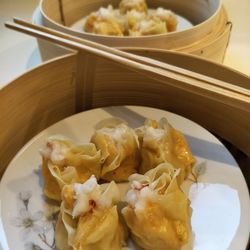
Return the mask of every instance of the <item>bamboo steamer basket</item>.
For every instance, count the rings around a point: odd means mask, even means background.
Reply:
[[[205,95],[201,95],[178,88],[168,82],[164,83],[154,80],[111,61],[89,53],[79,51],[49,61],[27,72],[11,82],[0,90],[0,122],[1,126],[0,135],[0,177],[12,158],[25,143],[38,133],[52,124],[64,118],[87,109],[116,105],[138,105],[154,107],[174,112],[190,119],[202,125],[209,130],[235,145],[249,156],[250,152],[250,107],[240,109],[236,106],[225,104],[222,99],[210,98]],[[176,52],[149,49],[144,51],[131,49],[130,52],[145,55],[164,62],[225,81],[249,89],[250,78],[223,66],[198,57]]]
[[[42,25],[82,38],[101,43],[105,45],[119,48],[130,47],[156,48],[166,50],[171,50],[198,55],[217,62],[222,62],[229,39],[231,28],[231,24],[228,20],[226,12],[219,0],[195,0],[191,1],[181,0],[147,0],[149,8],[165,7],[174,11],[188,20],[193,23],[193,27],[183,30],[164,34],[139,37],[125,37],[105,36],[87,33],[83,31],[75,30],[71,28],[72,24],[102,6],[106,6],[111,3],[114,6],[118,6],[120,0],[110,0],[106,1],[100,0],[91,1],[85,0],[77,0],[73,1],[67,0],[41,0],[37,15],[41,15],[38,22],[34,17],[34,23]],[[43,60],[47,60],[55,56],[66,54],[68,51],[45,41],[38,40]]]

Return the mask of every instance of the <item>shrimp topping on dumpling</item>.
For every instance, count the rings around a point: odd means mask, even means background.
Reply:
[[[85,249],[92,250],[120,250],[125,241],[125,231],[119,219],[116,205],[120,199],[120,195],[118,187],[113,181],[108,184],[99,185],[95,177],[91,176],[86,182],[82,184],[76,183],[64,186],[62,193],[62,202],[60,210],[59,219],[57,223],[55,235],[57,249],[60,250],[68,249],[81,250]]]
[[[172,164],[176,169],[180,168],[181,169],[180,173],[177,178],[180,185],[183,181],[189,174],[195,162],[195,159],[191,151],[187,142],[181,132],[178,131],[171,126],[165,118],[162,118],[159,122],[152,120],[147,120],[143,127],[136,129],[140,144],[142,161],[139,170],[142,174],[155,167],[159,164],[164,162],[168,162]]]
[[[180,170],[177,170],[167,163],[163,163],[151,170],[150,170],[144,175],[134,174],[129,177],[131,188],[127,194],[127,198],[128,205],[121,211],[136,243],[145,250],[178,250],[188,242],[191,232],[190,217],[191,219],[191,210],[189,201],[179,187],[177,183],[176,178]]]

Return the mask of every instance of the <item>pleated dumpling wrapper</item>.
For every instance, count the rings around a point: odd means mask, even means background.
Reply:
[[[53,136],[48,138],[43,149],[40,152],[42,156],[42,173],[44,181],[44,193],[48,198],[57,200],[61,200],[61,190],[64,185],[73,183],[77,182],[81,183],[85,182],[93,173],[98,180],[101,172],[101,162],[102,164],[101,152],[97,150],[93,143],[88,143],[77,145],[73,142],[65,137],[59,136]]]
[[[178,250],[189,241],[191,230],[190,220],[191,216],[191,210],[189,201],[179,187],[177,183],[176,178],[180,170],[177,170],[167,163],[162,163],[154,169],[148,171],[145,175],[135,174],[129,177],[131,188],[128,192],[126,197],[128,204],[122,211],[127,225],[131,231],[132,237],[139,246],[147,250]]]
[[[126,13],[131,11],[144,12],[146,13],[148,10],[148,8],[147,4],[145,0],[121,0],[119,4],[119,9],[121,14],[126,14]]]
[[[77,183],[64,186],[62,193],[62,200],[58,222],[57,222],[55,235],[57,250],[64,250],[72,249],[77,250],[120,250],[125,241],[126,234],[123,226],[119,219],[116,205],[120,200],[120,193],[118,187],[113,181],[108,184],[99,185],[95,177],[91,176],[84,184]]]
[[[102,166],[101,179],[108,181],[114,180],[115,181],[127,181],[128,177],[132,174],[136,172],[140,163],[140,159],[139,144],[137,136],[132,128],[131,128],[124,122],[116,118],[109,118],[100,122],[96,127],[97,128],[94,134],[91,139],[91,142],[95,144],[97,149],[101,151],[104,162]]]
[[[159,122],[152,120],[146,120],[144,126],[140,128],[136,129],[140,144],[142,161],[139,170],[140,173],[144,173],[160,164],[160,163],[167,162],[171,163],[176,169],[180,168],[181,169],[180,173],[177,178],[179,184],[181,184],[185,178],[189,175],[195,162],[195,159],[191,151],[187,142],[182,133],[173,128],[169,123],[166,118],[162,118]]]

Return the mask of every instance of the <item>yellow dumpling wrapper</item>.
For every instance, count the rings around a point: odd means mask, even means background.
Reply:
[[[56,246],[58,250],[65,250],[69,249],[80,250],[120,250],[124,244],[126,235],[124,228],[119,219],[117,208],[117,204],[120,199],[120,194],[118,188],[114,182],[107,184],[98,185],[96,178],[92,176],[83,184],[77,183],[65,186],[62,191],[62,201],[60,213],[56,228],[55,236],[56,240]]]
[[[84,22],[84,31],[91,33],[102,35],[124,36],[124,18],[121,17],[118,10],[114,10],[112,6],[110,5],[106,8],[101,7],[97,12],[93,12],[89,15],[86,18]]]
[[[113,180],[116,181],[127,181],[128,177],[132,174],[136,172],[138,167],[140,163],[140,158],[139,145],[137,137],[133,129],[129,127],[123,123],[116,123],[115,118],[113,121],[109,119],[109,123],[102,122],[102,126],[97,129],[91,139],[91,142],[95,144],[97,149],[101,151],[104,163],[102,164],[101,179],[109,181]]]
[[[172,11],[159,7],[157,9],[149,14],[149,18],[156,21],[159,20],[165,23],[166,28],[168,32],[176,31],[178,22],[176,15]]]
[[[145,0],[121,0],[119,7],[120,13],[124,14],[128,12],[133,10],[139,12],[147,12],[148,8],[147,4]]]
[[[139,170],[140,173],[144,173],[160,164],[160,163],[167,162],[171,163],[176,169],[180,168],[181,169],[180,173],[177,178],[179,184],[181,184],[185,178],[189,175],[195,162],[195,159],[184,136],[178,131],[171,126],[165,118],[162,118],[159,122],[152,120],[147,120],[142,128],[136,129],[140,144],[142,161]]]
[[[99,19],[95,17],[95,14],[91,14],[87,19],[84,26],[84,30],[87,32],[102,35],[123,36],[123,28],[116,20],[112,19],[102,20],[97,20]]]
[[[64,185],[73,183],[78,182],[82,183],[85,181],[93,174],[95,175],[98,180],[100,176],[102,160],[100,151],[98,151],[93,143],[88,143],[80,145],[77,145],[71,141],[63,137],[49,137],[44,147],[41,151],[42,159],[42,173],[44,181],[44,192],[47,197],[57,200],[61,200],[61,190]]]
[[[191,226],[190,222],[191,214],[190,202],[189,201],[179,187],[176,180],[179,170],[174,169],[169,163],[163,163],[153,169],[144,174],[146,175],[134,174],[129,177],[131,188],[127,194],[127,199],[128,204],[122,211],[127,225],[131,231],[132,237],[139,246],[146,250],[178,250],[189,241],[191,233]]]
[[[177,22],[176,16],[172,11],[161,8],[157,8],[156,10],[149,10],[147,15],[143,12],[131,11],[127,12],[126,16],[128,25],[128,29],[129,36],[137,36],[154,35],[161,34],[169,32],[174,31],[176,30]]]

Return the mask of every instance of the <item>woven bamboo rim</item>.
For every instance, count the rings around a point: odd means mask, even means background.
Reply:
[[[50,125],[68,116],[91,108],[116,105],[138,105],[156,107],[174,112],[197,122],[216,134],[229,141],[250,156],[249,142],[250,138],[250,101],[236,102],[230,96],[205,95],[209,89],[198,92],[192,89],[174,87],[182,83],[180,79],[170,79],[165,82],[131,70],[112,60],[107,60],[97,54],[86,53],[79,48],[78,52],[48,62],[26,73],[10,83],[0,91],[0,121],[1,125],[0,138],[1,149],[0,154],[1,163],[0,168],[0,174],[4,171],[11,159],[24,144],[36,134]],[[188,69],[201,74],[236,84],[235,87],[245,88],[248,93],[250,78],[219,65],[180,53],[168,51],[146,50],[148,56],[178,67],[184,67],[183,72]],[[140,53],[140,51],[131,51],[135,53]]]
[[[101,5],[102,0],[90,1],[72,1],[66,0],[62,1],[58,0],[42,0],[40,3],[40,9],[43,21],[43,25],[79,37],[102,43],[109,46],[118,47],[137,47],[152,48],[174,50],[197,55],[211,59],[218,62],[222,62],[229,38],[231,28],[231,24],[228,20],[226,12],[221,3],[218,1],[216,6],[209,17],[198,24],[189,29],[181,31],[166,34],[142,37],[118,37],[100,36],[77,31],[76,31],[62,24],[70,25],[78,16],[84,14],[79,14],[80,10],[87,13]],[[179,6],[183,2],[190,6],[190,2],[184,1],[166,1],[154,0],[152,1],[148,1],[149,5],[168,6],[172,4],[172,8],[177,8],[180,12],[181,10]],[[192,8],[196,8],[195,14],[197,15],[199,8],[203,11],[217,1],[212,1],[196,0],[196,7],[189,7],[190,12],[192,13]],[[111,1],[106,1],[104,5],[107,5],[108,3],[117,4],[118,0],[109,0]],[[71,17],[71,12],[77,8],[80,9],[74,15],[74,17]],[[195,17],[189,14],[191,18],[195,19]]]

